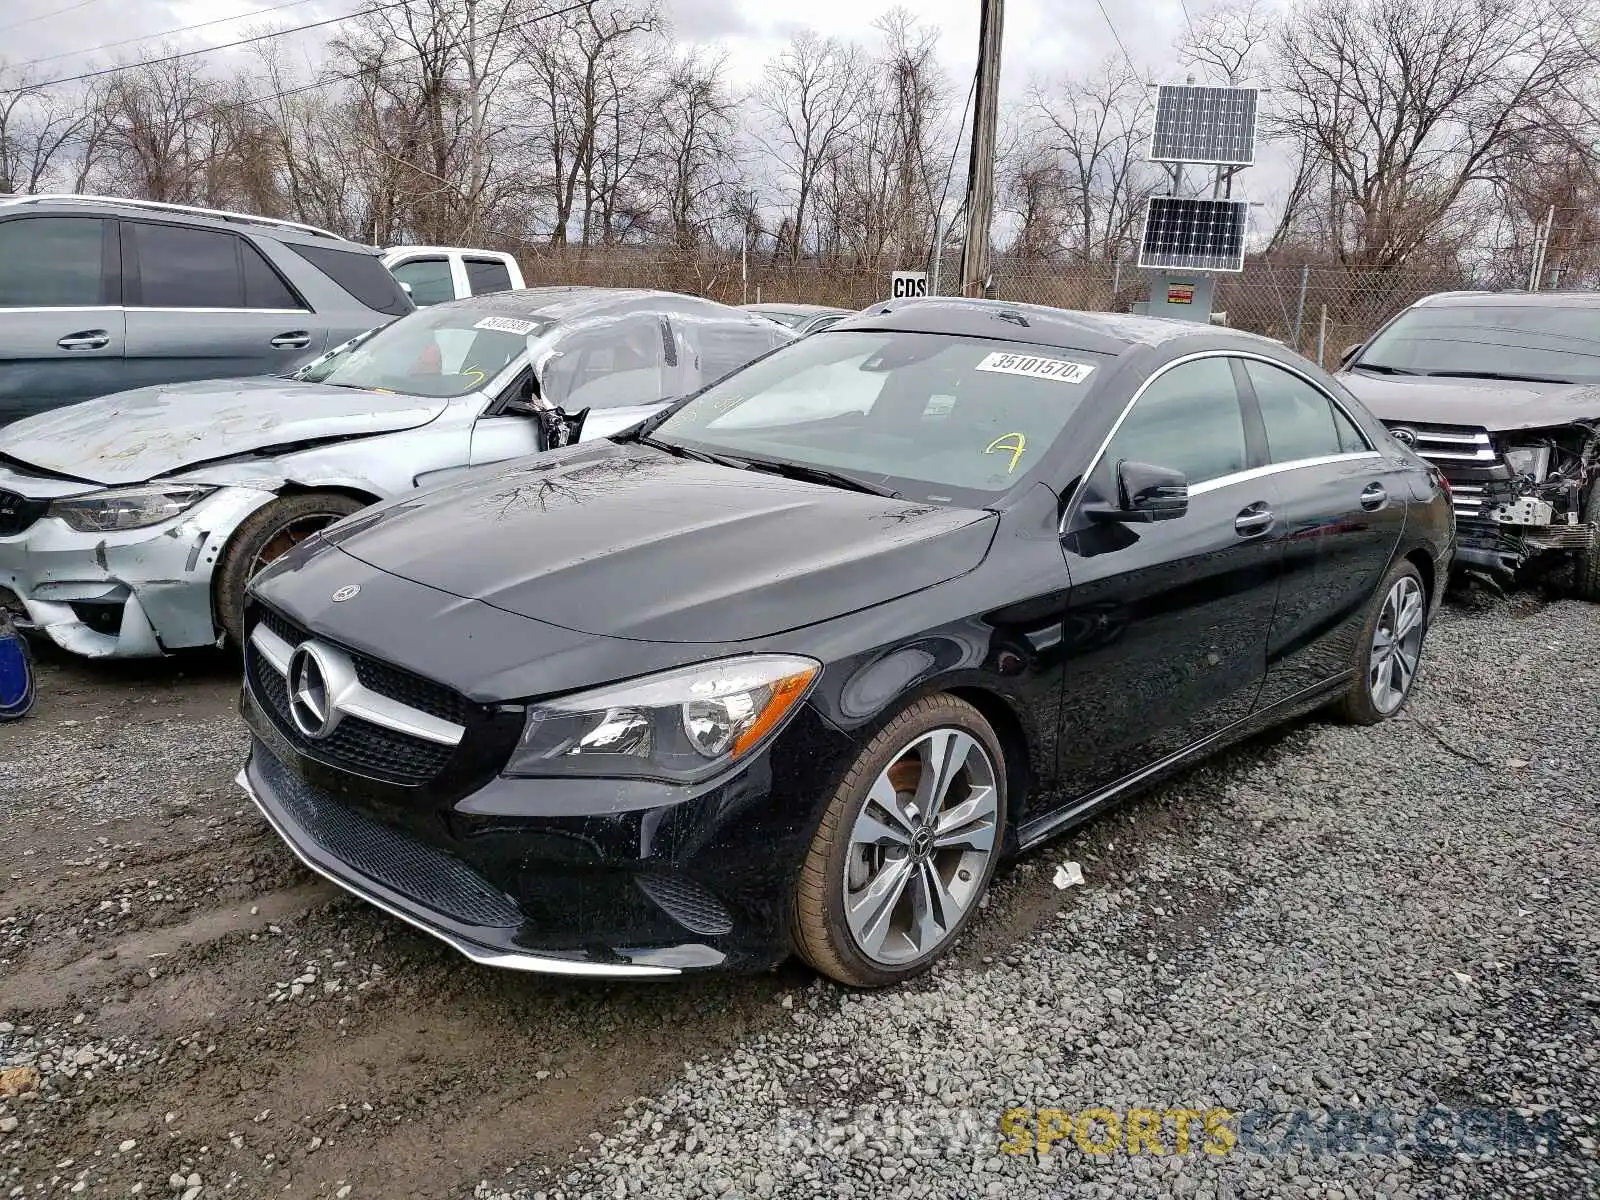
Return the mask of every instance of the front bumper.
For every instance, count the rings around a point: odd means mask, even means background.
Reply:
[[[212,645],[218,640],[211,602],[211,579],[223,549],[238,524],[273,498],[272,493],[252,488],[223,488],[189,511],[164,524],[113,533],[88,533],[75,530],[56,517],[40,516],[18,534],[0,538],[0,600],[22,627],[35,629],[69,652],[93,658],[151,657],[182,648]]]
[[[787,957],[791,891],[828,791],[820,781],[847,754],[848,741],[808,709],[799,712],[774,743],[729,777],[692,788],[644,781],[517,779],[471,770],[466,746],[433,782],[408,788],[322,762],[292,741],[245,687],[240,706],[255,739],[240,782],[277,833],[308,866],[348,891],[485,965],[549,974],[630,979],[660,977],[700,970],[762,970]]]

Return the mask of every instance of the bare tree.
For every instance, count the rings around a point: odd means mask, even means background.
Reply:
[[[1317,164],[1325,230],[1333,253],[1350,266],[1388,267],[1409,261],[1430,245],[1454,238],[1458,244],[1477,235],[1478,224],[1466,207],[1483,199],[1480,187],[1504,183],[1510,152],[1539,124],[1542,105],[1561,91],[1563,76],[1581,66],[1582,51],[1553,35],[1558,28],[1546,0],[1312,0],[1296,9],[1277,39],[1275,73],[1281,103],[1273,125]]]
[[[1180,60],[1187,65],[1201,70],[1217,84],[1238,85],[1247,82],[1261,52],[1268,44],[1277,24],[1275,16],[1262,0],[1226,0],[1200,14],[1184,31],[1178,42]]]
[[[44,89],[29,74],[9,72],[0,61],[0,192],[35,192],[55,174],[74,146],[83,143],[92,117],[80,98]]]
[[[698,248],[710,241],[713,223],[733,208],[739,176],[735,153],[737,108],[723,81],[726,56],[709,56],[691,49],[670,60],[656,100],[658,119],[651,123],[657,132],[650,166],[652,188],[662,209],[663,225],[673,246],[681,251]]]
[[[1069,78],[1034,85],[1031,96],[1032,143],[1022,158],[1036,184],[1048,181],[1067,207],[1059,222],[1069,254],[1080,260],[1110,262],[1121,256],[1133,239],[1147,199],[1159,185],[1160,176],[1145,162],[1143,141],[1149,120],[1151,102],[1146,82],[1131,72],[1123,60],[1109,57],[1091,77],[1080,80]],[[1039,173],[1045,163],[1053,163],[1053,172]],[[1042,200],[1045,194],[1035,189],[1034,199]]]
[[[794,262],[801,257],[814,198],[824,173],[834,166],[861,121],[868,78],[860,48],[803,31],[794,35],[787,47],[766,64],[763,82],[755,97],[769,124],[762,144],[792,198],[783,223],[783,249]]]

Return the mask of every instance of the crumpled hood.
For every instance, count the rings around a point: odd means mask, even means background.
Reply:
[[[688,460],[635,444],[595,442],[543,455],[480,479],[406,497],[362,512],[323,536],[364,564],[423,585],[577,632],[657,642],[727,642],[771,635],[865,608],[928,588],[974,569],[986,554],[998,518],[986,511],[924,505]]]
[[[1554,427],[1600,416],[1600,386],[1435,377],[1382,376],[1347,370],[1336,377],[1379,419],[1389,423],[1483,427],[1492,432]]]
[[[446,410],[446,400],[299,383],[277,378],[203,381],[130,390],[36,415],[0,429],[0,454],[39,469],[109,486],[139,483],[201,463],[301,442],[397,431],[427,424]]]

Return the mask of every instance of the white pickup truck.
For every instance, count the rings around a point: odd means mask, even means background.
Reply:
[[[382,257],[384,264],[406,290],[416,306],[422,307],[468,296],[523,288],[525,284],[517,262],[510,254],[469,248],[425,246],[397,246],[385,250]]]

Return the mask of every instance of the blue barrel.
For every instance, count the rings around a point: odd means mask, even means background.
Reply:
[[[26,715],[33,706],[35,690],[32,666],[27,647],[4,610],[0,608],[0,723],[15,720]]]

